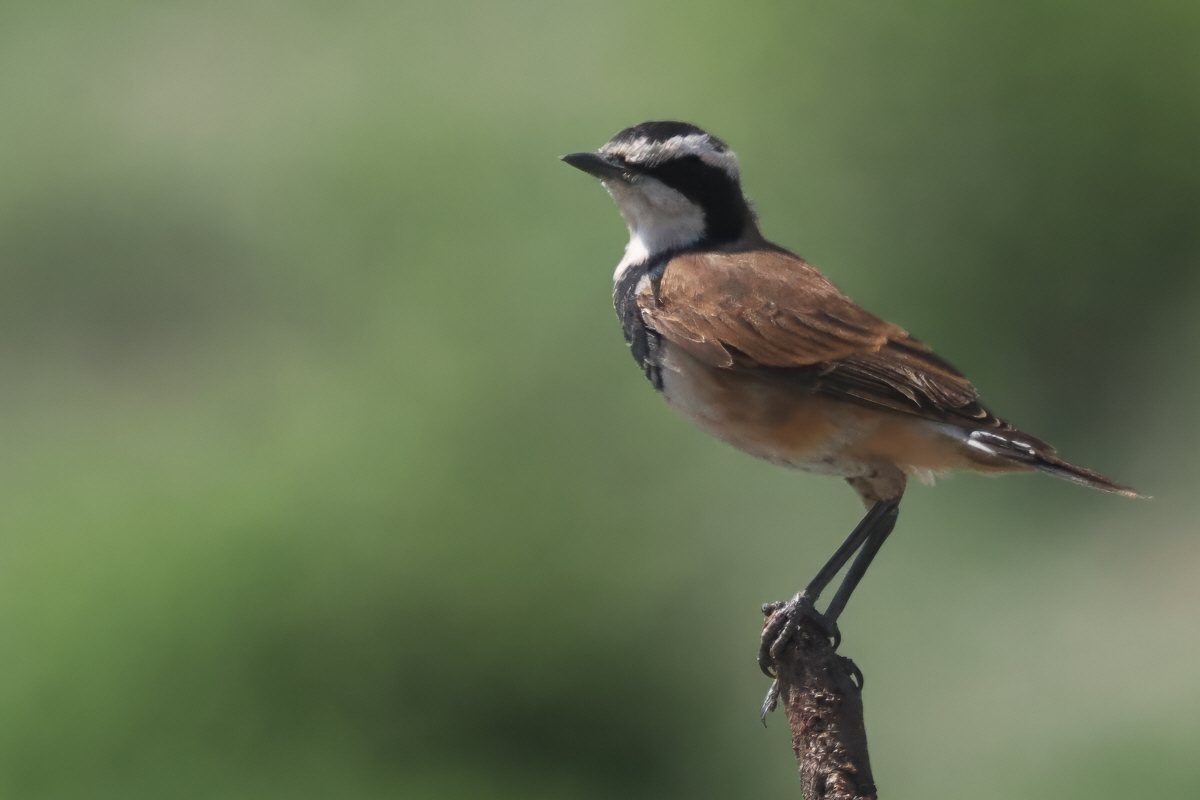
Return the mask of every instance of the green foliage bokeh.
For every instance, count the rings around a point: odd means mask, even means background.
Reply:
[[[599,186],[556,161],[647,118],[688,119],[732,143],[767,236],[802,253],[868,308],[916,333],[972,376],[992,408],[1081,462],[1156,496],[1134,503],[1030,475],[995,481],[965,476],[909,491],[896,532],[844,616],[845,651],[863,668],[875,776],[888,798],[1104,798],[1189,795],[1200,780],[1198,437],[1200,303],[1200,6],[1169,2],[637,3],[112,3],[5,3],[0,14],[0,798],[534,798],[799,796],[783,719],[762,731],[756,709],[767,684],[754,663],[760,603],[787,596],[809,577],[862,513],[845,485],[760,464],[702,436],[663,406],[629,359],[611,308],[610,277],[625,238],[619,217]]]

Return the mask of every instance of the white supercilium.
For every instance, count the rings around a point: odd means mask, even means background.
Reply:
[[[602,153],[621,156],[629,163],[648,166],[654,166],[678,157],[692,155],[699,157],[702,163],[722,169],[736,181],[740,180],[736,154],[729,150],[719,149],[713,144],[708,134],[691,134],[672,137],[664,141],[658,141],[642,138],[629,142],[614,144],[610,143],[601,148]]]

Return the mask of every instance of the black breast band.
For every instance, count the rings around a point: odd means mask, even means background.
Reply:
[[[645,325],[637,300],[637,289],[642,277],[649,275],[656,286],[672,254],[666,253],[642,263],[627,267],[614,288],[614,305],[622,324],[624,335],[633,356],[657,391],[662,391],[663,386],[659,353],[661,337]]]

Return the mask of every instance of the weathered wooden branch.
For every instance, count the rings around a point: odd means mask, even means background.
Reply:
[[[837,654],[826,634],[810,618],[800,618],[798,629],[776,662],[779,692],[778,703],[783,706],[791,728],[793,747],[798,763],[804,800],[878,800],[870,767],[861,699],[862,674],[850,659]]]

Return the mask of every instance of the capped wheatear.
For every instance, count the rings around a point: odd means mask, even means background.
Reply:
[[[614,303],[634,358],[665,401],[711,435],[770,463],[846,479],[869,509],[864,519],[808,586],[789,601],[764,608],[774,612],[763,633],[758,662],[768,677],[800,614],[811,616],[837,640],[836,619],[877,551],[892,530],[908,477],[962,470],[996,473],[1038,470],[1077,483],[1131,497],[1138,493],[1104,476],[1058,459],[1053,448],[995,416],[979,402],[976,390],[960,372],[907,332],[863,310],[806,261],[761,236],[753,210],[742,193],[737,158],[724,142],[691,124],[670,121],[644,123],[621,131],[596,152],[573,153],[562,160],[600,180],[616,202],[631,235],[614,277]],[[859,553],[822,616],[811,605],[855,553]]]

